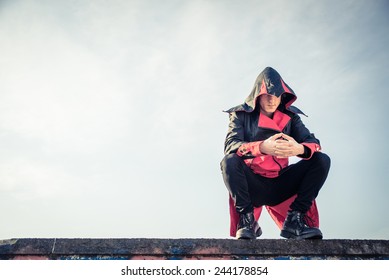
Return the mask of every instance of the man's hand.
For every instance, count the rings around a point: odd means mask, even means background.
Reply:
[[[304,153],[304,146],[295,141],[292,137],[282,133],[278,133],[270,137],[263,142],[260,146],[260,150],[262,153],[274,156],[281,158],[285,158],[299,155]]]

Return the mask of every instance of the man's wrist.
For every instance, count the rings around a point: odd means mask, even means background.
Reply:
[[[265,141],[260,141],[258,145],[258,148],[261,154],[264,155],[268,154],[266,151],[266,146],[264,144]]]
[[[300,153],[298,154],[304,155],[305,151],[305,146],[301,144],[299,144],[300,146]]]

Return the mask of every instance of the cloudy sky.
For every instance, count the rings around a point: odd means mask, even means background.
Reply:
[[[223,156],[223,146],[229,118],[224,110],[243,102],[250,91],[257,75],[267,66],[276,68],[299,97],[295,104],[308,115],[303,121],[321,141],[323,150],[332,157],[332,169],[318,199],[322,231],[326,239],[389,239],[389,165],[386,141],[389,137],[386,114],[389,101],[387,84],[389,77],[389,2],[384,0],[336,1],[245,1],[231,0],[185,1],[175,0],[161,1],[87,0],[83,1],[19,0],[0,0],[0,239],[30,237],[96,237],[223,238],[229,238],[228,194],[222,179],[219,164]],[[278,230],[265,211],[260,221],[264,233],[262,238],[280,238]]]

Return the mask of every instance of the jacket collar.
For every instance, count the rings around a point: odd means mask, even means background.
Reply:
[[[272,129],[281,132],[285,127],[289,121],[290,121],[291,117],[284,113],[278,110],[277,109],[274,113],[273,118],[270,118],[265,115],[261,113],[260,114],[259,116],[258,127],[263,128]]]

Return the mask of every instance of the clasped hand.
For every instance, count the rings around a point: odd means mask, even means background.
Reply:
[[[264,154],[275,156],[279,158],[285,158],[299,155],[304,153],[304,146],[295,141],[293,138],[283,133],[279,133],[270,137],[261,143],[260,147],[260,151]]]

